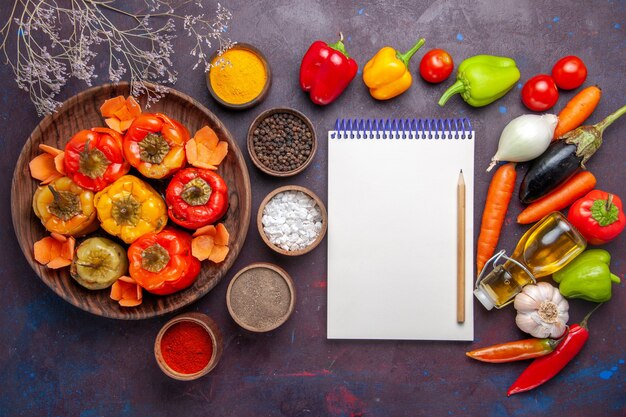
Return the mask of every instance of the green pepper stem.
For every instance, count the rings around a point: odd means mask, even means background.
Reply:
[[[411,49],[404,53],[403,54],[396,51],[396,54],[397,58],[401,60],[405,65],[408,69],[410,59],[411,59],[414,54],[423,46],[425,42],[425,38],[421,38]]]
[[[594,127],[601,133],[609,126],[623,115],[626,113],[626,105],[625,105],[613,113],[608,116],[603,120],[595,125]]]
[[[342,32],[339,33],[340,37],[341,38],[337,42],[332,44],[328,44],[329,47],[338,51],[345,55],[348,59],[350,57],[349,56],[346,51],[344,43],[343,44],[344,37]]]
[[[464,84],[461,80],[457,80],[454,84],[449,87],[443,94],[438,102],[439,106],[444,106],[449,99],[455,94],[465,92],[466,88]]]
[[[603,303],[600,303],[590,311],[583,319],[580,323],[579,326],[583,328],[587,329],[587,323],[590,317]]]

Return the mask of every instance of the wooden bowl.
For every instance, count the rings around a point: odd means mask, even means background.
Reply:
[[[272,81],[271,67],[262,52],[252,45],[245,43],[238,43],[231,48],[234,49],[241,49],[250,51],[257,55],[263,64],[267,75],[266,83],[258,96],[249,102],[240,104],[235,104],[227,102],[220,98],[214,90],[210,80],[210,72],[206,74],[206,82],[209,92],[215,101],[216,101],[223,107],[233,110],[244,110],[255,106],[262,102],[267,97]],[[210,57],[209,62],[212,63],[218,55],[219,51],[215,51]]]
[[[216,116],[191,97],[172,89],[159,101],[147,109],[152,112],[161,112],[181,122],[192,134],[206,124],[214,130],[219,138],[228,142],[229,151],[218,171],[228,185],[230,207],[223,221],[230,233],[230,251],[225,261],[219,264],[203,262],[199,277],[192,286],[180,292],[162,297],[146,294],[141,305],[130,308],[121,307],[109,297],[110,290],[90,291],[77,284],[69,275],[69,268],[54,270],[35,262],[32,244],[45,236],[49,235],[33,212],[31,202],[38,183],[30,177],[28,162],[40,153],[38,145],[43,143],[62,149],[73,134],[83,129],[105,125],[99,113],[99,107],[106,99],[120,95],[128,96],[130,89],[127,82],[116,85],[105,85],[84,91],[66,101],[57,113],[44,118],[27,139],[16,164],[12,184],[11,199],[12,221],[19,244],[28,262],[44,283],[65,300],[82,309],[97,315],[119,319],[142,319],[157,316],[176,310],[193,302],[205,295],[219,282],[233,264],[243,245],[248,229],[251,210],[251,195],[249,175],[240,149],[230,133]],[[148,181],[158,190],[163,190],[168,181]],[[140,102],[145,109],[146,98],[142,96]]]
[[[228,286],[226,298],[228,310],[234,321],[244,329],[254,332],[267,332],[275,329],[282,325],[290,316],[294,310],[296,294],[293,281],[287,272],[278,266],[270,263],[261,262],[249,265],[238,272],[233,278]],[[280,291],[284,293],[277,296]]]
[[[291,256],[298,256],[309,252],[315,248],[324,238],[327,228],[327,224],[328,218],[326,209],[324,204],[318,196],[312,191],[305,187],[294,185],[287,185],[276,189],[269,193],[260,204],[257,215],[257,224],[258,230],[264,242],[274,251],[281,254]],[[322,217],[322,229],[315,240],[308,246],[300,250],[289,251],[277,246],[271,242],[265,233],[262,222],[263,212],[267,203],[276,195],[285,191],[300,191],[306,194],[312,198],[320,209]]]
[[[310,165],[315,155],[317,148],[317,140],[315,131],[312,123],[305,115],[295,109],[287,108],[272,108],[262,113],[254,119],[249,128],[247,136],[247,146],[250,157],[254,165],[266,174],[277,177],[287,177],[292,176],[301,172]],[[258,157],[254,149],[253,142],[253,133],[262,120],[276,113],[286,113],[294,115],[304,121],[311,132],[312,136],[312,148],[308,159],[301,165],[295,169],[288,171],[280,171],[274,170],[264,165]]]
[[[170,320],[160,329],[155,340],[154,349],[154,354],[158,365],[163,372],[168,376],[174,379],[188,381],[197,379],[207,374],[216,367],[219,361],[223,352],[223,337],[221,332],[215,321],[208,316],[201,313],[193,312],[180,315]],[[211,338],[212,342],[212,355],[206,366],[201,370],[197,372],[189,374],[180,373],[170,367],[164,359],[161,349],[161,342],[166,331],[176,324],[182,322],[189,322],[197,324],[205,330]]]

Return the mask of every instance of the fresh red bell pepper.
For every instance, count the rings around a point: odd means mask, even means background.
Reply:
[[[169,218],[178,225],[190,229],[196,229],[213,223],[223,217],[228,208],[228,188],[223,178],[213,170],[194,168],[186,168],[176,173],[170,182],[166,190],[166,199]]]
[[[598,304],[579,324],[575,324],[570,327],[568,332],[560,343],[553,352],[536,359],[528,366],[511,386],[507,392],[507,396],[531,390],[543,384],[558,374],[582,349],[589,337],[589,333],[587,325],[588,320],[591,315],[601,304]]]
[[[108,128],[93,128],[89,130],[83,130],[75,134],[65,146],[64,167],[66,175],[71,178],[74,183],[83,188],[93,191],[99,191],[127,173],[130,169],[129,163],[125,160],[122,145],[122,138],[120,134]]]
[[[336,43],[332,44],[328,44],[320,40],[314,42],[307,51],[302,60],[300,70],[300,85],[303,91],[309,92],[310,98],[315,104],[322,105],[327,105],[334,101],[346,88],[356,75],[358,68],[356,61],[347,55],[343,41],[343,35],[340,33],[340,40]]]
[[[130,276],[143,288],[150,293],[160,295],[168,295],[186,288],[193,284],[200,272],[201,262],[192,256],[191,244],[193,239],[188,233],[168,227],[159,232],[145,234],[133,242],[128,249],[129,269]]]
[[[590,244],[598,245],[606,243],[617,237],[624,229],[626,225],[626,217],[623,211],[622,202],[618,196],[599,190],[593,190],[585,196],[573,203],[568,213],[568,220],[577,228]]]

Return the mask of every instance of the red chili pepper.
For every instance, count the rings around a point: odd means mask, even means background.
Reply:
[[[300,70],[300,84],[303,91],[310,93],[310,98],[315,104],[322,105],[326,105],[334,101],[345,89],[356,75],[358,66],[355,60],[350,58],[347,54],[343,42],[343,35],[340,33],[341,38],[336,44],[328,44],[320,40],[314,42],[305,54],[302,60]]]
[[[120,134],[108,128],[93,128],[89,130],[83,130],[75,134],[65,146],[64,167],[67,176],[79,186],[92,191],[99,191],[127,173],[131,167],[124,157],[122,146],[122,138]]]
[[[549,380],[559,373],[580,351],[589,337],[587,322],[590,316],[601,304],[599,304],[586,316],[580,324],[575,324],[571,326],[568,332],[564,337],[562,341],[553,352],[545,356],[535,359],[523,372],[516,381],[512,384],[507,393],[508,396],[533,389],[541,385]]]
[[[158,233],[149,233],[142,236],[133,242],[128,249],[129,273],[136,282],[147,291],[154,294],[163,295],[171,294],[186,288],[193,284],[199,274],[201,262],[192,256],[191,246],[192,238],[188,233],[171,228],[166,228]]]
[[[626,217],[624,213],[621,199],[616,195],[599,190],[593,190],[586,195],[573,203],[568,213],[568,220],[577,228],[590,244],[598,245],[606,243],[616,238],[624,229],[626,225]]]
[[[467,356],[480,361],[492,363],[504,363],[535,358],[546,355],[554,351],[555,347],[560,343],[561,339],[554,339],[546,338],[542,339],[533,338],[522,340],[509,342],[482,348],[465,353]]]
[[[166,200],[170,219],[179,225],[189,229],[196,229],[215,222],[225,215],[228,208],[228,188],[222,177],[214,171],[206,169],[194,168],[187,168],[176,173],[168,185],[166,192]]]

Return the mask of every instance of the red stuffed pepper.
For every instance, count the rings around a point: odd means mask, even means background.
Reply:
[[[201,262],[192,256],[191,246],[192,238],[188,233],[171,228],[166,228],[158,233],[149,233],[142,236],[133,242],[128,249],[129,271],[130,275],[142,288],[151,293],[159,295],[171,294],[184,289],[192,285],[196,279],[200,271]]]
[[[166,201],[168,208],[168,216],[172,221],[181,226],[190,229],[196,229],[213,223],[223,217],[228,208],[228,188],[222,177],[214,171],[200,168],[188,168],[177,172],[168,185],[166,192]]]
[[[190,138],[188,130],[180,123],[160,113],[153,114],[143,113],[135,119],[124,137],[124,154],[130,164],[146,177],[159,179],[169,176],[184,166],[186,162],[185,145]]]
[[[618,196],[599,190],[593,190],[585,196],[576,201],[571,207],[568,213],[568,220],[577,228],[590,244],[599,245],[606,243],[616,238],[624,229],[626,225],[626,219],[623,209],[622,202]]]
[[[120,134],[108,128],[93,128],[89,130],[83,130],[74,135],[67,144],[65,148],[64,169],[67,176],[80,187],[93,191],[99,191],[127,173],[131,167],[124,157],[122,146],[123,141]]]
[[[319,105],[326,105],[334,101],[345,89],[356,75],[358,68],[356,61],[347,55],[343,41],[343,35],[340,34],[341,38],[336,44],[329,44],[319,40],[314,42],[303,57],[300,69],[300,84],[303,91],[309,92],[311,101]]]

